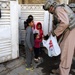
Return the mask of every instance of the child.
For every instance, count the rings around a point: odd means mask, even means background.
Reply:
[[[40,56],[42,53],[42,43],[43,33],[42,26],[41,22],[39,22],[36,24],[36,28],[35,33],[38,33],[39,35],[40,40],[41,38],[40,47]]]
[[[34,35],[34,50],[35,56],[34,60],[37,62],[38,62],[38,59],[40,59],[39,54],[40,46],[41,38],[40,40],[39,35],[40,34],[36,33]]]
[[[39,37],[41,40],[42,43],[43,32],[42,27],[42,25],[39,21],[36,25],[36,29],[35,32],[39,34]]]
[[[25,31],[28,25],[27,24],[27,19],[32,19],[33,21],[33,16],[31,15],[30,14],[26,20],[25,22],[24,20],[24,27]],[[34,27],[33,25],[32,30]]]
[[[29,19],[33,19],[34,21],[34,19],[33,15],[29,15],[28,18]],[[34,35],[35,31],[35,22],[33,28],[32,26],[33,33]]]
[[[26,29],[25,44],[26,56],[26,64],[27,62],[26,70],[33,70],[33,68],[31,64],[32,64],[33,55],[34,51],[33,53],[34,41],[34,37],[33,33],[32,28],[34,25],[33,19],[27,19],[27,25],[28,25]]]

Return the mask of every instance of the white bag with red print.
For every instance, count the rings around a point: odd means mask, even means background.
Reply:
[[[47,48],[48,52],[48,56],[51,57],[60,55],[61,51],[59,45],[58,45],[56,36],[53,36],[51,35],[48,40],[43,40],[43,46],[45,46]]]

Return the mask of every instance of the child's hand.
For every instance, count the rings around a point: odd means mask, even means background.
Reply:
[[[51,32],[49,32],[48,35],[49,37],[51,34]]]
[[[42,37],[42,40],[44,40],[44,37]]]
[[[33,48],[30,48],[30,51],[33,51]]]

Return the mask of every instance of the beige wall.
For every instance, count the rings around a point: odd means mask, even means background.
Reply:
[[[64,3],[68,4],[69,2],[69,0],[59,0],[59,1],[61,4]]]
[[[69,3],[75,3],[75,0],[69,0]]]
[[[22,4],[42,4],[47,0],[19,0],[19,3]]]
[[[22,4],[22,0],[19,0],[19,4]]]
[[[19,0],[19,3],[22,4],[42,4],[46,2],[48,0]],[[66,4],[71,3],[75,3],[75,0],[57,0],[58,2],[63,3],[68,3]]]
[[[75,0],[56,0],[59,1],[61,3],[67,3],[65,4],[71,3],[75,3]]]

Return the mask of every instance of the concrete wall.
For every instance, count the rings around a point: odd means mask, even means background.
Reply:
[[[16,1],[4,0],[0,0],[0,7],[1,11],[0,26],[0,63],[3,62],[13,59],[17,58],[19,56],[19,52],[18,49],[19,51],[18,46],[18,12],[16,11],[18,11],[17,7],[17,3],[19,2]]]
[[[24,22],[27,19],[28,15],[30,15],[30,14],[33,15],[34,18],[35,26],[37,22],[41,22],[42,23],[43,31],[44,31],[44,35],[48,34],[48,31],[50,31],[51,30],[51,26],[52,24],[51,23],[52,23],[52,18],[50,14],[50,21],[49,21],[49,14],[48,11],[44,11],[42,7],[43,5],[42,4],[21,4],[20,7],[19,7],[20,9],[19,9],[19,12],[21,12],[21,14],[19,14],[21,18],[19,19],[19,30],[20,30],[20,35],[19,35],[20,39],[19,40],[20,40],[20,43],[24,43],[25,41],[24,40],[25,40],[25,30],[24,30]],[[50,22],[50,23],[49,23]]]

